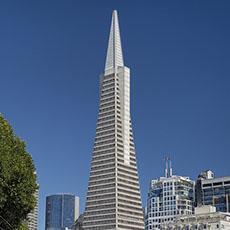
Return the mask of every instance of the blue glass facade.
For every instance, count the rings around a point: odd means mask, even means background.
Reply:
[[[53,195],[46,197],[46,224],[45,229],[48,230],[64,230],[66,227],[71,228],[71,227],[74,223],[76,214],[75,211],[75,206],[78,205],[75,201],[75,196],[70,194],[62,194],[58,195]]]

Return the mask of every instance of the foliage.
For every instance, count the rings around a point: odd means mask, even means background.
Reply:
[[[5,120],[3,116],[0,112],[0,229],[8,230],[15,229],[23,230],[27,229],[25,223],[23,223],[27,216],[30,211],[34,208],[36,204],[36,200],[34,194],[37,188],[35,169],[31,155],[26,151],[26,143],[14,134],[13,129],[6,119]]]

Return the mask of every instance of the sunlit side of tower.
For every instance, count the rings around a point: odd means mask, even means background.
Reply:
[[[102,230],[107,229],[144,230],[144,223],[138,176],[130,115],[130,69],[124,66],[121,44],[118,20],[117,11],[113,11],[109,40],[105,69],[104,73],[100,77],[100,102],[96,132],[88,189],[83,224],[83,230]]]

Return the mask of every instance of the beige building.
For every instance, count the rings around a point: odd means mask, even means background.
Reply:
[[[216,208],[210,205],[206,205],[199,207],[195,208],[195,214],[187,216],[182,216],[178,217],[174,223],[161,225],[161,230],[213,230],[230,230],[230,213],[216,212]]]

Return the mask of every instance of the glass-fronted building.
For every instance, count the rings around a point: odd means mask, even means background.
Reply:
[[[45,229],[48,230],[63,230],[66,228],[71,228],[77,218],[78,218],[79,214],[79,197],[69,194],[58,194],[54,195],[48,196],[46,198],[46,214]]]
[[[147,202],[147,207],[145,213],[145,230],[155,230],[160,229],[161,224],[170,223],[174,222],[176,216],[181,215],[189,215],[193,214],[194,206],[194,182],[187,177],[177,176],[173,175],[170,177],[161,177],[160,179],[151,181]]]

